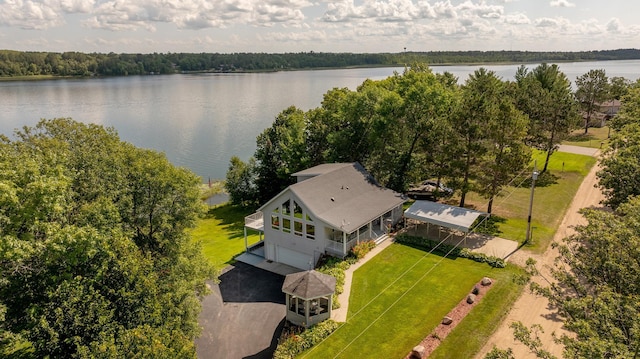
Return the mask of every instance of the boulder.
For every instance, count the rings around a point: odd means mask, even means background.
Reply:
[[[450,325],[453,321],[454,320],[450,317],[446,316],[442,319],[442,324],[446,325]]]
[[[425,353],[425,347],[421,345],[420,345],[413,347],[410,357],[412,359],[422,359]]]
[[[486,277],[485,277],[481,280],[481,284],[484,286],[488,286],[492,284],[492,280],[490,278]]]
[[[472,294],[469,294],[467,297],[466,301],[468,304],[472,304],[474,303],[476,299],[476,295]]]
[[[477,295],[480,293],[480,287],[476,285],[476,287],[475,285],[472,291],[472,294]]]

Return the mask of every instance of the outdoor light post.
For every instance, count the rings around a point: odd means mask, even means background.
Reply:
[[[527,229],[526,234],[525,243],[528,243],[531,237],[531,230],[532,210],[534,193],[535,183],[539,174],[537,170],[537,161],[534,161],[534,167],[532,175],[532,179],[530,197],[528,217],[527,224]]]

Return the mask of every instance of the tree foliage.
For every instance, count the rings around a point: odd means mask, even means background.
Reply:
[[[635,197],[612,212],[595,209],[584,209],[583,213],[589,223],[576,228],[577,234],[564,240],[564,244],[559,246],[560,264],[553,269],[552,273],[557,282],[546,288],[534,285],[534,289],[546,296],[565,320],[565,327],[576,336],[564,335],[559,339],[565,346],[565,357],[576,358],[580,357],[599,358],[636,358],[640,352],[640,323],[637,319],[640,315],[640,243],[637,234],[640,229],[640,199]]]
[[[225,189],[229,195],[231,203],[237,205],[245,207],[257,204],[257,197],[258,193],[255,183],[256,181],[255,158],[250,158],[247,164],[237,157],[233,156],[230,161],[229,167],[226,174]]]
[[[640,195],[640,87],[636,86],[630,90],[628,95],[623,98],[623,102],[620,112],[611,122],[610,126],[614,131],[609,141],[609,146],[604,152],[601,161],[602,170],[598,172],[599,184],[603,190],[606,197],[606,203],[615,208],[626,201],[632,196]]]
[[[543,63],[530,71],[522,65],[516,73],[516,81],[517,87],[516,96],[516,107],[529,116],[529,123],[527,136],[525,143],[546,152],[545,163],[541,172],[546,172],[551,155],[558,148],[558,144],[568,135],[578,117],[577,109],[571,89],[571,85],[566,76],[562,73],[557,65],[550,65]]]
[[[447,51],[384,53],[321,53],[316,52],[276,53],[163,53],[141,54],[92,53],[66,52],[62,53],[46,52],[26,52],[7,50],[0,50],[0,77],[31,76],[116,76],[162,74],[188,72],[276,71],[298,69],[323,68],[339,68],[359,66],[400,66],[417,62],[434,64],[467,63],[493,63],[502,62],[523,63],[565,61],[585,61],[635,59],[640,59],[640,49],[620,49],[614,50],[575,52],[489,51]]]
[[[583,112],[585,135],[588,131],[592,115],[599,109],[601,103],[609,99],[610,95],[608,78],[604,69],[593,69],[588,72],[580,76],[576,80],[577,89],[575,93],[576,98],[580,107]]]
[[[29,357],[195,357],[193,340],[198,333],[199,297],[206,291],[204,280],[214,275],[199,250],[185,233],[201,212],[197,177],[188,171],[172,166],[163,155],[121,142],[114,130],[95,125],[84,125],[68,119],[42,120],[37,126],[16,131],[15,141],[2,136],[0,143],[0,302],[0,354]]]

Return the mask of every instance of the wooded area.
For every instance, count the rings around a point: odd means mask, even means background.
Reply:
[[[121,141],[114,130],[95,125],[85,125],[68,119],[42,120],[37,126],[16,132],[14,141],[0,135],[0,357],[19,358],[71,357],[82,358],[195,358],[194,340],[200,331],[197,319],[200,309],[200,297],[206,292],[205,281],[215,274],[185,230],[193,226],[203,208],[200,198],[199,178],[190,172],[171,165],[163,154],[139,148]]]
[[[162,74],[190,72],[226,72],[277,71],[303,69],[390,66],[403,66],[413,63],[442,64],[513,63],[557,62],[640,59],[640,49],[620,49],[614,50],[571,52],[488,51],[464,51],[456,52],[446,51],[387,53],[322,53],[310,52],[288,53],[175,53],[131,54],[66,52],[62,53],[44,52],[25,52],[6,50],[0,50],[0,77],[35,76],[116,76]]]

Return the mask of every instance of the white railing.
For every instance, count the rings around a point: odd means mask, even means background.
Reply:
[[[261,212],[257,212],[255,213],[245,217],[245,226],[252,228],[262,228],[264,225],[263,213]]]

